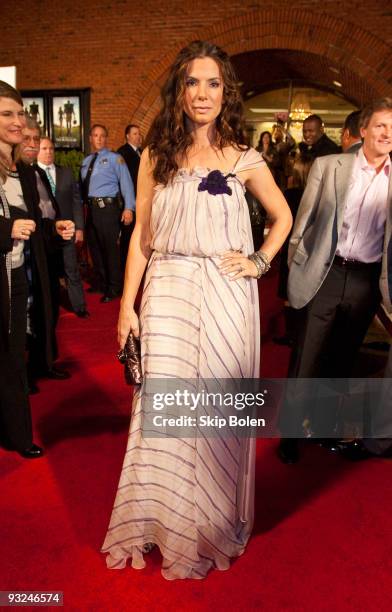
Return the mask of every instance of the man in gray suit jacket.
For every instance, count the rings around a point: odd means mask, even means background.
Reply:
[[[370,104],[363,110],[360,123],[363,147],[355,153],[332,155],[316,159],[312,167],[296,219],[289,245],[289,262],[288,295],[291,306],[300,310],[298,340],[292,354],[289,370],[289,378],[310,378],[323,377],[344,378],[350,376],[352,365],[382,297],[387,311],[392,311],[388,272],[388,247],[391,241],[392,223],[392,176],[390,154],[392,150],[392,98],[383,98]],[[282,435],[301,437],[303,416],[298,408],[294,411],[287,400],[282,411],[281,425]],[[298,458],[297,440],[285,437],[281,442],[279,449],[280,458],[287,463],[294,463]],[[331,347],[337,347],[333,355],[330,351]]]
[[[75,243],[83,241],[84,221],[83,207],[77,182],[74,180],[71,169],[54,164],[54,147],[52,141],[45,137],[40,140],[40,150],[38,156],[38,164],[46,173],[51,189],[59,208],[61,217],[74,220],[76,229],[75,240],[65,244],[62,249],[65,277],[69,299],[76,315],[82,318],[89,317],[86,307],[84,292],[78,264]]]

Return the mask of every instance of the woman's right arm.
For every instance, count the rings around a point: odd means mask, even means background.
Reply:
[[[136,207],[136,223],[132,234],[128,252],[125,274],[124,287],[121,303],[118,325],[118,341],[122,349],[131,329],[134,336],[139,337],[139,327],[138,318],[134,310],[134,304],[144,272],[151,254],[150,243],[151,239],[150,224],[151,208],[155,184],[152,173],[153,167],[149,157],[149,152],[146,148],[141,155],[138,177]]]

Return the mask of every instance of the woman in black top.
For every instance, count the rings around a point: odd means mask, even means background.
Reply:
[[[52,318],[46,258],[41,233],[41,219],[34,170],[23,164],[15,164],[13,157],[15,146],[22,141],[22,130],[25,124],[25,116],[20,94],[7,83],[0,81],[0,309],[0,443],[6,450],[15,450],[28,459],[41,456],[43,451],[33,441],[25,362],[26,332],[34,334],[44,334],[48,361],[52,360],[50,327]],[[53,234],[57,233],[64,239],[70,239],[74,233],[73,221],[53,221]]]

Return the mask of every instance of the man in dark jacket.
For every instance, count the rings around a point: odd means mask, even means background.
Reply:
[[[362,145],[362,141],[360,131],[360,120],[361,110],[351,112],[346,118],[342,129],[341,140],[341,148],[344,153],[349,153],[358,151]]]
[[[125,129],[125,135],[126,143],[119,148],[117,152],[122,155],[126,163],[130,173],[134,187],[136,198],[137,192],[137,181],[140,162],[142,139],[142,135],[139,126],[132,124],[128,124]],[[135,219],[129,226],[122,224],[121,228],[120,245],[120,256],[122,269],[125,270],[126,262],[130,239],[134,227]]]
[[[51,334],[54,359],[57,359],[57,346],[55,329],[58,321],[60,301],[60,277],[63,268],[62,261],[62,249],[65,242],[53,234],[53,223],[55,219],[69,217],[61,215],[59,206],[52,192],[46,172],[35,164],[38,155],[40,143],[40,127],[30,118],[26,118],[26,125],[23,130],[23,140],[18,149],[17,156],[24,164],[31,165],[34,171],[28,175],[33,181],[32,187],[37,191],[38,205],[41,212],[41,229],[45,247],[50,285],[52,309],[52,330]],[[28,368],[30,391],[34,393],[38,391],[35,380],[43,375],[55,379],[68,379],[70,376],[69,372],[53,364],[49,364],[45,359],[45,353],[42,349],[42,338],[38,335],[32,337],[29,343],[29,364]]]
[[[53,195],[58,205],[60,218],[72,219],[75,223],[75,240],[70,241],[62,246],[62,256],[69,300],[76,315],[82,318],[89,317],[86,307],[83,286],[80,274],[75,243],[83,242],[84,220],[83,207],[77,182],[73,178],[71,168],[62,167],[54,163],[54,146],[50,138],[44,137],[40,141],[40,146],[37,159],[38,166],[46,175]]]
[[[313,159],[330,154],[335,154],[340,152],[338,145],[329,138],[324,132],[324,128],[322,118],[315,114],[312,114],[303,121],[303,141],[299,146],[301,152],[310,155]]]

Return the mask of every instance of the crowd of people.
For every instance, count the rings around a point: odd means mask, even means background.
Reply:
[[[56,326],[59,312],[60,278],[64,277],[72,310],[83,320],[89,317],[78,263],[77,245],[87,239],[94,274],[88,292],[100,292],[102,304],[122,296],[117,336],[122,349],[130,333],[140,340],[144,379],[187,380],[198,386],[206,380],[256,379],[260,372],[259,300],[257,280],[268,271],[275,256],[281,252],[279,294],[285,301],[286,333],[275,341],[292,346],[289,378],[349,378],[355,357],[381,300],[392,311],[392,204],[391,199],[392,99],[382,98],[349,115],[342,127],[341,149],[325,134],[322,118],[312,114],[303,123],[303,141],[297,146],[286,125],[279,121],[271,133],[262,132],[257,149],[247,146],[239,90],[228,54],[211,43],[196,41],[178,53],[162,90],[162,106],[143,144],[139,126],[131,124],[125,127],[125,143],[116,153],[107,148],[108,132],[106,125],[95,123],[90,130],[91,153],[82,162],[79,185],[69,169],[54,164],[54,145],[32,118],[26,118],[19,92],[0,82],[0,270],[1,274],[0,395],[1,445],[31,459],[44,453],[33,441],[28,395],[40,376],[69,377],[57,364]],[[211,568],[225,569],[245,549],[253,525],[255,440],[250,437],[143,437],[143,416],[146,410],[143,386],[135,391],[127,450],[103,551],[109,568],[124,568],[129,558],[135,568],[145,567],[144,555],[157,545],[163,557],[162,572],[167,579],[204,577]],[[289,397],[281,408],[279,457],[286,463],[298,462],[304,419],[309,416],[290,405]],[[330,446],[357,458],[386,452],[389,441],[334,441]],[[269,233],[255,232],[251,221],[261,225],[268,217]],[[134,306],[141,282],[145,282],[139,313]],[[257,215],[254,208],[259,202],[266,214]],[[391,376],[391,354],[386,371]],[[317,430],[317,414],[311,425]]]
[[[373,102],[361,111],[354,111],[347,116],[341,130],[340,147],[325,134],[323,120],[317,115],[310,115],[303,123],[303,139],[296,148],[286,129],[285,160],[279,164],[277,147],[282,141],[281,134],[275,144],[274,130],[261,132],[258,148],[273,174],[276,167],[284,168],[284,179],[280,171],[275,179],[283,191],[294,220],[293,229],[281,250],[278,296],[284,299],[285,333],[273,341],[292,347],[288,377],[297,379],[332,378],[349,379],[360,346],[382,300],[389,312],[391,308],[391,248],[389,202],[392,104],[391,98],[384,98]],[[302,426],[310,417],[289,401],[285,401],[281,409],[280,428],[283,436],[277,453],[284,463],[296,463],[299,458],[299,440],[310,432]],[[332,432],[326,440],[314,431],[313,436],[329,449],[355,460],[390,451],[390,439],[378,440],[337,439]],[[329,426],[323,420],[323,433],[336,431],[338,415],[331,409],[328,414]],[[373,415],[373,431],[380,432],[379,423],[389,422],[384,413]],[[385,370],[385,379],[390,378],[392,357],[390,353]],[[317,414],[313,411],[311,427],[317,430]],[[387,405],[385,398],[380,404],[380,410]],[[392,433],[390,425],[385,431]]]
[[[2,368],[2,385],[0,443],[4,448],[17,451],[26,458],[42,457],[43,449],[33,443],[28,395],[39,393],[39,378],[70,379],[70,373],[56,363],[58,352],[56,333],[61,301],[61,282],[63,278],[70,307],[78,318],[89,318],[77,249],[87,239],[93,265],[93,274],[88,292],[100,290],[103,294],[101,301],[105,303],[120,295],[135,205],[134,185],[137,181],[141,136],[139,128],[134,125],[127,126],[123,157],[106,149],[107,129],[99,125],[91,127],[90,138],[94,161],[100,155],[94,174],[90,158],[86,158],[89,169],[87,182],[82,165],[80,181],[76,180],[71,169],[55,163],[55,151],[53,141],[41,133],[41,128],[34,118],[17,109],[21,98],[16,90],[2,82],[0,96],[5,109],[2,115],[4,126],[0,154],[1,189],[0,230],[4,235],[1,249],[3,270],[2,287],[3,336],[1,360],[7,362],[7,367]],[[19,238],[18,226],[24,222],[25,238]],[[9,384],[10,371],[17,373],[16,380]],[[27,290],[26,312],[21,308]]]

